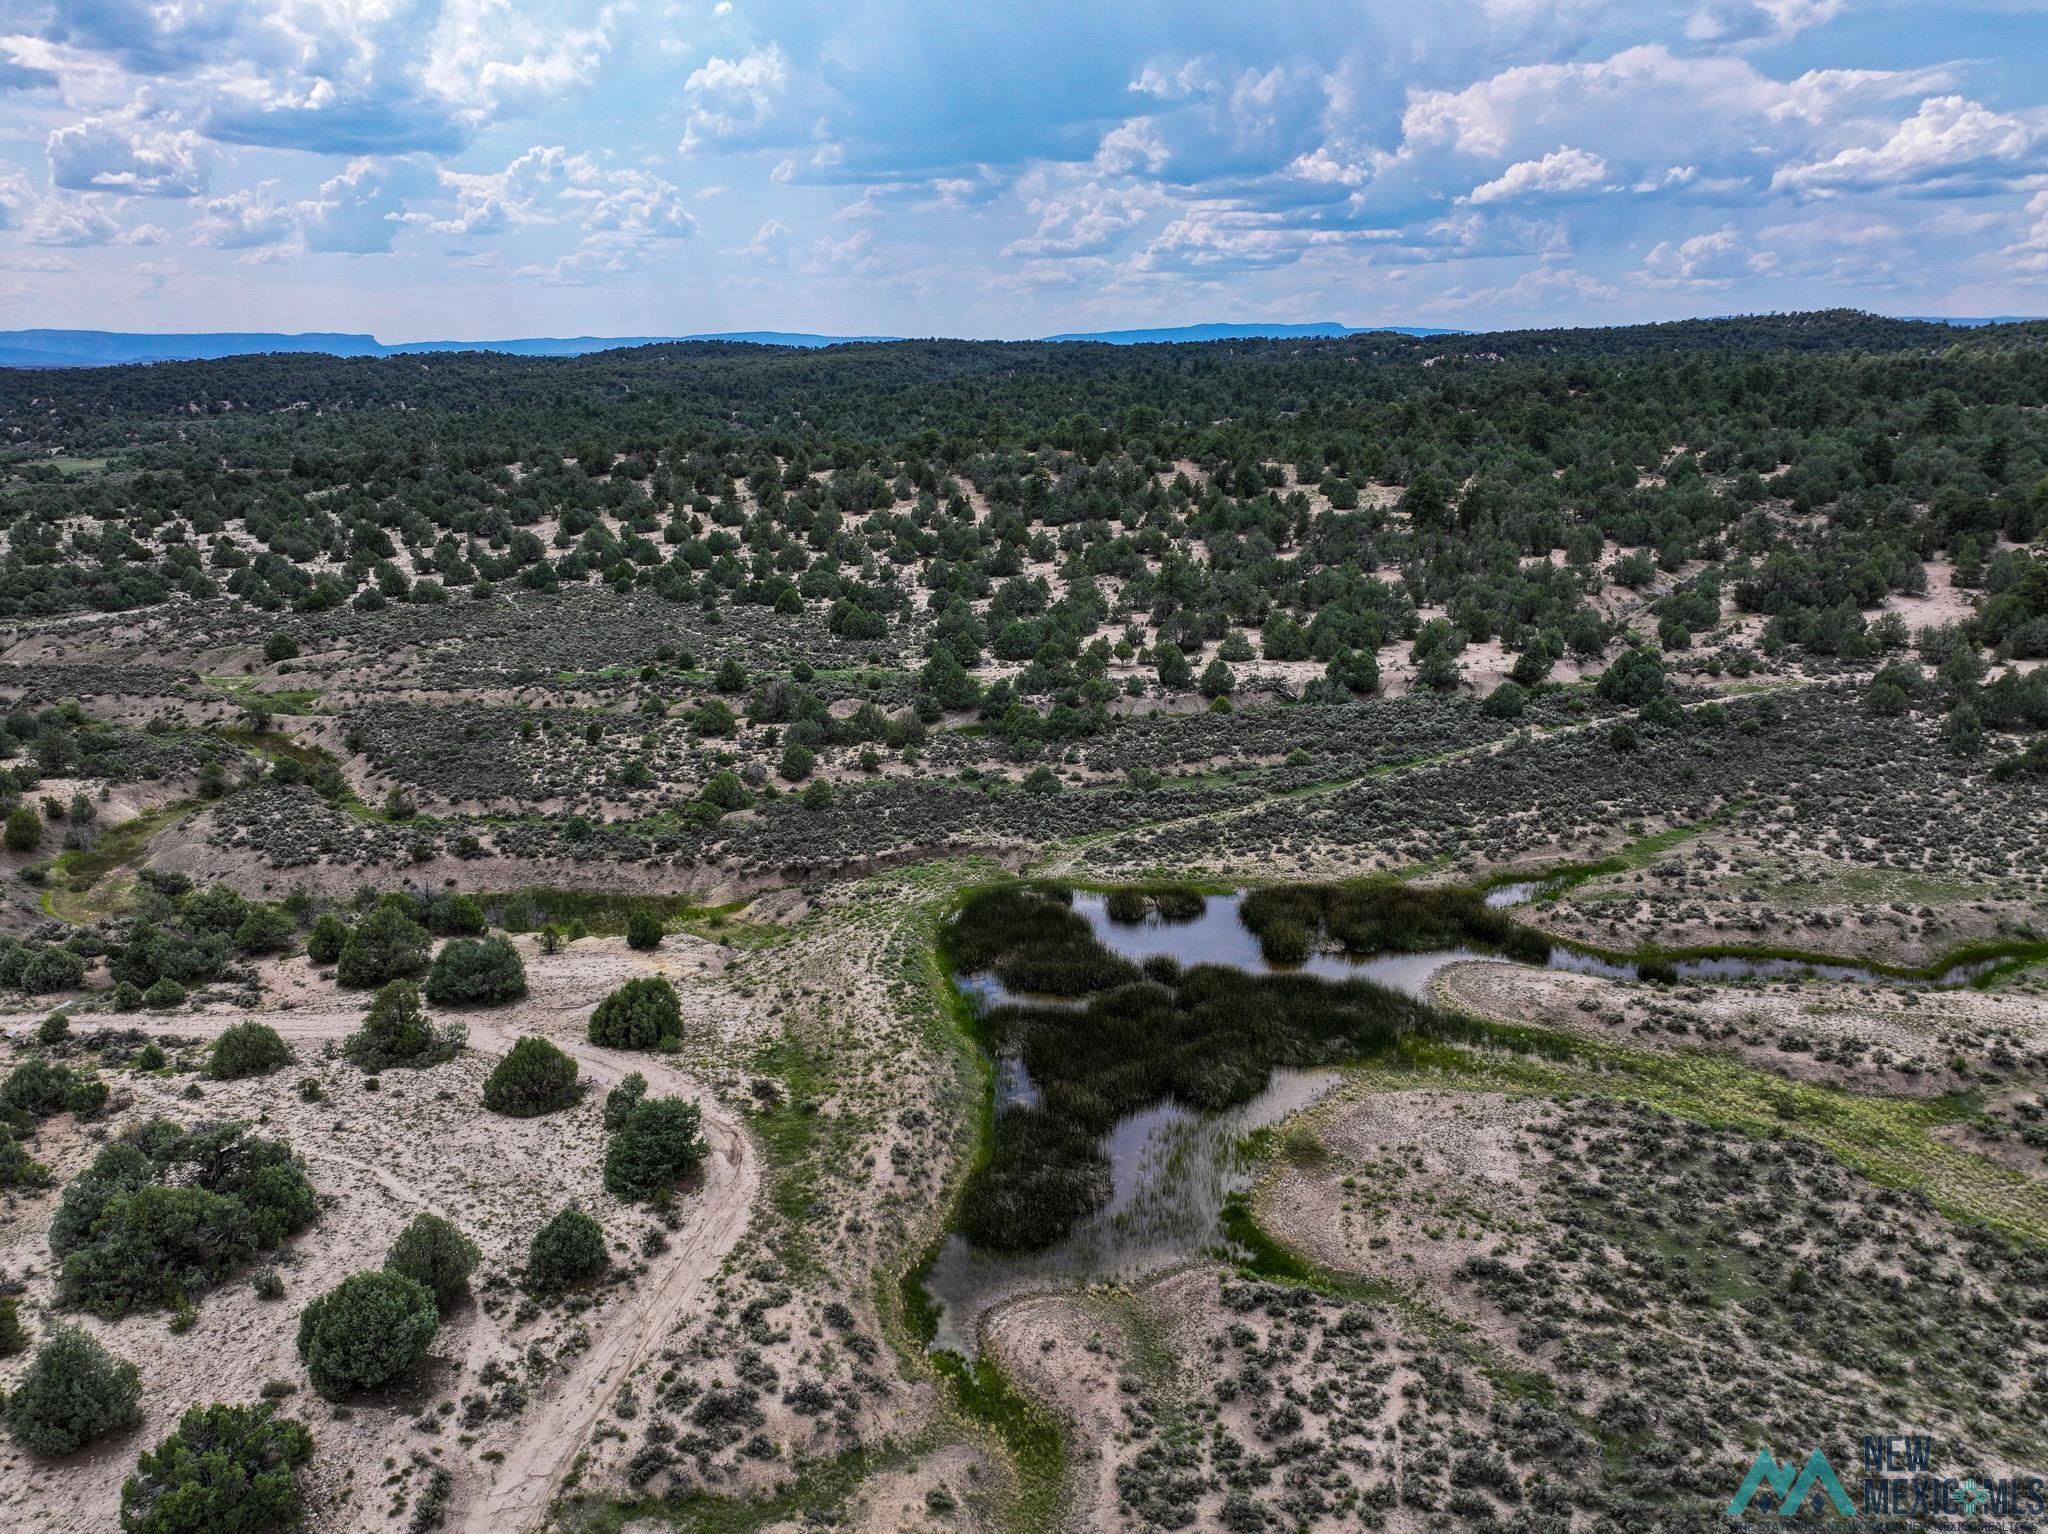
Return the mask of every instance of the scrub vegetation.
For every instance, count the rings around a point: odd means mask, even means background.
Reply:
[[[1946,1476],[2039,1473],[2048,1208],[2048,326],[1937,327],[1835,312],[1574,332],[1109,347],[912,342],[806,351],[687,343],[573,358],[289,356],[0,376],[0,1525],[53,1530],[834,1528],[933,1531],[1713,1530],[1757,1448],[1825,1447],[1846,1476],[1864,1432],[1933,1432]]]

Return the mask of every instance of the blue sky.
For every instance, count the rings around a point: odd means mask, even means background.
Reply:
[[[385,339],[748,329],[1000,336],[1224,319],[1518,325],[1850,305],[1899,314],[2048,313],[2048,0],[1635,0],[1437,0],[1430,4],[1016,0],[0,0],[0,327],[367,330]]]

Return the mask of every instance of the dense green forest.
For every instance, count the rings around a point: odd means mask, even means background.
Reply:
[[[225,593],[258,607],[310,611],[599,582],[688,604],[822,613],[842,639],[943,651],[931,690],[963,693],[950,663],[1038,662],[1055,680],[1116,650],[1115,617],[1148,616],[1185,656],[1317,660],[1354,691],[1371,688],[1376,651],[1399,638],[1446,683],[1462,645],[1498,638],[1525,658],[1517,682],[1539,682],[1565,653],[1597,660],[1622,635],[1593,599],[1614,585],[1653,597],[1657,639],[1670,650],[1714,629],[1725,604],[1770,617],[1766,643],[1855,658],[1906,643],[1875,611],[1889,594],[1924,591],[1926,561],[1940,555],[1983,601],[1973,637],[2007,658],[2048,654],[2048,576],[2024,548],[2048,526],[2048,325],[1993,326],[1967,331],[1843,312],[1584,331],[1146,346],[907,342],[800,351],[730,344],[663,345],[573,359],[266,356],[131,368],[0,372],[8,440],[0,614],[113,611]],[[1166,656],[1159,679],[1171,691],[1200,680]]]

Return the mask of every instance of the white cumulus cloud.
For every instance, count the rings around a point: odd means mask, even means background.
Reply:
[[[1538,159],[1520,161],[1508,167],[1499,177],[1477,186],[1462,200],[1474,204],[1517,200],[1533,196],[1569,194],[1599,187],[1608,179],[1608,165],[1601,156],[1578,148],[1562,147]]]
[[[1773,255],[1750,248],[1733,224],[1679,241],[1662,241],[1647,254],[1642,271],[1643,278],[1652,287],[1704,289],[1727,286],[1742,278],[1771,273],[1777,265]]]
[[[1915,184],[1970,175],[2005,177],[2040,166],[2045,134],[2041,122],[1993,110],[1957,94],[1925,99],[1913,116],[1893,126],[1879,142],[1849,146],[1824,159],[1785,167],[1773,177],[1774,187],[1809,192]]]
[[[735,59],[714,56],[688,76],[683,87],[685,130],[679,151],[689,154],[710,145],[750,145],[764,140],[774,126],[789,77],[788,61],[778,46],[770,46]]]
[[[206,191],[207,177],[197,134],[97,116],[51,131],[45,144],[52,185],[64,190],[103,191],[154,197],[193,197]]]

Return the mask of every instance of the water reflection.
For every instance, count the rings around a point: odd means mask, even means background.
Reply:
[[[1305,973],[1332,980],[1359,979],[1375,981],[1426,1000],[1433,975],[1450,964],[1472,958],[1504,959],[1501,955],[1459,947],[1354,959],[1340,953],[1316,953],[1298,967],[1266,962],[1255,937],[1240,919],[1241,894],[1210,896],[1204,914],[1194,921],[1126,923],[1109,920],[1103,896],[1076,892],[1072,908],[1087,917],[1100,943],[1136,963],[1162,953],[1187,966],[1209,962],[1258,973]],[[1643,964],[1625,960],[1612,960],[1554,944],[1547,960],[1548,967],[1620,979],[1654,978],[1708,981],[1803,978],[1872,984],[1950,987],[1964,985],[1995,968],[2002,961],[1995,957],[1954,966],[1933,980],[1893,976],[1855,963],[1722,955]],[[1531,903],[1554,881],[1526,881],[1496,886],[1485,895],[1487,905],[1500,909]],[[991,997],[1002,998],[1001,988],[984,979],[973,982]]]
[[[1038,1107],[1041,1102],[1041,1094],[1022,1059],[1016,1053],[1006,1051],[996,1059],[995,1108],[998,1113],[1014,1108]]]
[[[949,1236],[924,1281],[928,1292],[942,1307],[933,1346],[973,1357],[979,1318],[1002,1300],[1048,1288],[1099,1281],[1130,1280],[1202,1256],[1217,1244],[1225,1199],[1249,1188],[1253,1173],[1238,1154],[1238,1142],[1250,1131],[1278,1122],[1314,1103],[1340,1079],[1337,1071],[1276,1069],[1265,1090],[1248,1102],[1217,1115],[1198,1114],[1169,1101],[1120,1120],[1102,1142],[1113,1173],[1111,1199],[1054,1246],[1036,1253],[1002,1254],[975,1250],[957,1235]],[[1021,1062],[1012,1062],[1024,1089],[1035,1093]]]
[[[1330,952],[1313,953],[1302,965],[1282,965],[1265,960],[1258,941],[1240,918],[1241,893],[1209,897],[1204,914],[1191,921],[1162,921],[1154,916],[1139,924],[1114,921],[1107,916],[1104,896],[1076,891],[1072,908],[1087,918],[1098,942],[1135,964],[1156,956],[1170,957],[1184,967],[1213,964],[1259,974],[1300,973],[1335,981],[1363,978],[1426,1000],[1430,980],[1439,969],[1459,960],[1489,956],[1464,947],[1416,953],[1388,953],[1361,960]],[[1000,985],[984,986],[979,976],[976,984],[990,999],[1006,999]]]
[[[1028,1255],[978,1252],[957,1236],[949,1237],[925,1280],[929,1294],[943,1306],[934,1345],[973,1356],[978,1319],[992,1306],[1016,1295],[1067,1284],[1131,1279],[1204,1255],[1218,1244],[1224,1201],[1249,1186],[1252,1170],[1241,1163],[1237,1146],[1244,1135],[1310,1106],[1339,1079],[1337,1072],[1278,1069],[1258,1097],[1222,1114],[1203,1115],[1166,1101],[1119,1121],[1102,1143],[1113,1171],[1110,1200],[1053,1247]],[[1213,963],[1255,973],[1304,973],[1330,980],[1365,979],[1427,1001],[1434,975],[1454,962],[1502,956],[1465,947],[1382,954],[1362,959],[1324,951],[1295,966],[1270,964],[1240,917],[1241,894],[1210,896],[1198,916],[1165,920],[1153,909],[1141,921],[1111,919],[1106,896],[1078,890],[1071,901],[1104,946],[1134,963],[1165,956],[1185,967]],[[1913,984],[1855,964],[1728,956],[1677,960],[1654,969],[1657,978],[1710,981],[1811,978],[1866,983]],[[1007,1050],[996,1061],[996,1111],[1038,1104],[1039,1092],[1022,1060]],[[1645,967],[1552,946],[1548,967],[1623,979],[1640,979]],[[1011,996],[992,975],[959,977],[962,988],[982,1008],[1022,999],[1039,1006],[1086,1004]],[[1484,898],[1495,909],[1520,905],[1540,897],[1554,881],[1527,881],[1496,886]],[[1992,959],[1951,968],[1935,984],[1964,984],[2000,962]]]

